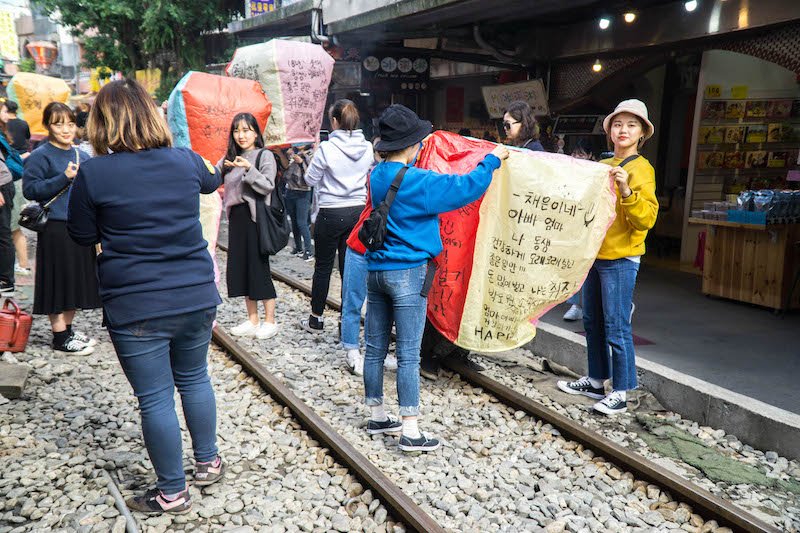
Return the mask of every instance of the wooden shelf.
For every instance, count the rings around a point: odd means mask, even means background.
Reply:
[[[772,225],[750,224],[726,221],[715,220],[690,217],[688,223],[693,224],[706,225],[735,228],[766,231],[767,229],[784,227],[786,225]]]
[[[698,143],[697,146],[699,151],[769,151],[792,152],[796,151],[800,146],[800,141],[767,141],[760,143],[749,143],[745,142],[739,143],[710,143],[706,144]]]
[[[711,119],[705,118],[701,119],[700,124],[702,126],[757,126],[766,125],[769,123],[779,123],[800,124],[800,117],[780,118],[758,117],[744,117],[742,118],[731,118]]]

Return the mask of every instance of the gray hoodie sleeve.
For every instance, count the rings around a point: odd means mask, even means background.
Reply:
[[[305,181],[308,186],[313,187],[317,185],[323,178],[327,167],[327,163],[323,149],[323,144],[322,142],[313,156],[305,174]]]
[[[244,183],[248,184],[258,193],[266,196],[270,194],[275,187],[275,180],[277,169],[274,156],[268,149],[263,149],[261,157],[260,168],[256,169],[254,164],[247,170],[242,179]]]

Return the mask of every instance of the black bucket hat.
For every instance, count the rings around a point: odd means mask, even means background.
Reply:
[[[375,149],[382,152],[398,151],[418,143],[432,132],[432,122],[422,120],[410,109],[400,104],[393,104],[384,111],[379,119],[379,131],[381,140],[376,144]]]

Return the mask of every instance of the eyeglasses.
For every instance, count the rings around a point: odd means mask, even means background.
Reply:
[[[507,121],[503,122],[503,128],[506,130],[510,130],[512,125],[521,123],[518,121],[514,122],[510,122]]]

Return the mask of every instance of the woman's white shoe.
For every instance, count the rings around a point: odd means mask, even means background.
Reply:
[[[230,331],[232,335],[244,337],[245,336],[255,336],[261,324],[254,324],[248,320],[243,321],[245,322],[233,327]]]
[[[263,322],[257,329],[255,334],[257,339],[262,340],[268,339],[273,337],[277,334],[279,330],[279,326],[275,323]]]

